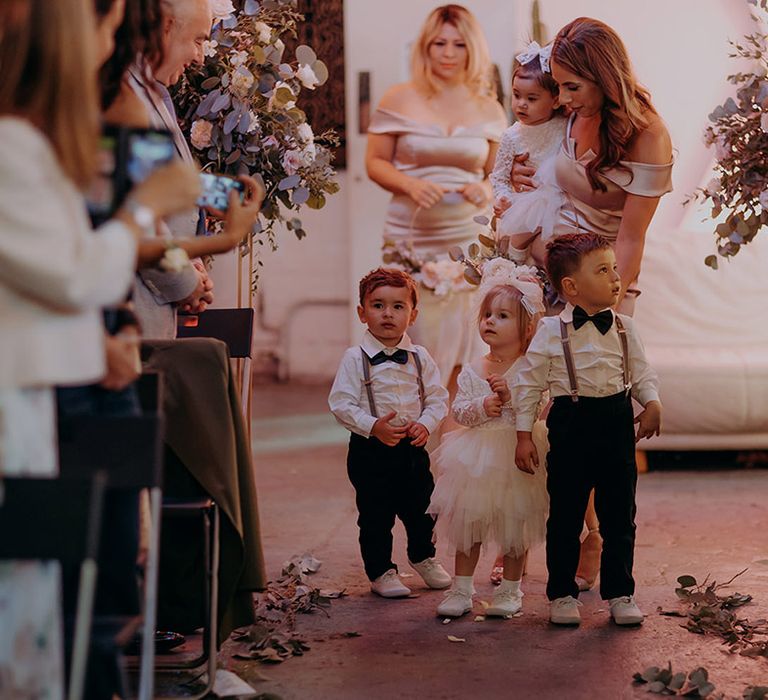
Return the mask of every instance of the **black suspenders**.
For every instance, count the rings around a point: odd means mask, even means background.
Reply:
[[[571,350],[568,326],[562,319],[559,318],[561,339],[566,367],[569,379],[570,395],[573,402],[578,402],[578,387],[572,351]],[[618,315],[616,313],[614,316],[622,349],[622,369],[625,394],[629,392],[631,388],[631,381],[629,367],[629,358],[627,334],[626,329]]]
[[[372,387],[372,382],[370,374],[370,359],[361,346],[361,351],[364,381],[369,405],[372,416],[378,418],[378,414],[375,403]],[[425,392],[423,380],[423,373],[421,361],[417,352],[408,350],[409,356],[412,356],[417,370],[418,389],[421,407],[422,413],[425,408]]]

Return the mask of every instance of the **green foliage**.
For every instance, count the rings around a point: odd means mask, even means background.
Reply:
[[[753,72],[732,74],[727,79],[737,87],[735,95],[716,107],[709,116],[710,125],[705,129],[704,140],[707,145],[714,148],[716,156],[715,177],[703,188],[697,189],[685,202],[696,200],[712,203],[711,216],[715,219],[726,213],[726,220],[715,227],[717,255],[728,258],[737,254],[743,245],[749,244],[768,223],[768,162],[765,155],[768,150],[768,51],[766,47],[767,36],[757,32],[746,36],[739,42],[731,42],[733,49],[730,57],[751,60],[755,64]],[[764,11],[768,9],[768,0],[746,0]],[[704,259],[707,266],[717,270],[717,258],[711,254]]]
[[[289,221],[288,229],[301,239],[307,234],[300,221],[292,215],[303,206],[319,210],[325,205],[327,196],[340,190],[333,165],[333,148],[339,144],[334,131],[315,134],[300,107],[302,89],[314,90],[328,79],[328,70],[309,46],[299,45],[292,60],[286,53],[284,38],[295,37],[297,25],[305,18],[296,8],[296,0],[265,0],[261,3],[248,0],[231,15],[215,24],[210,40],[205,43],[205,64],[195,69],[190,69],[173,92],[181,127],[206,170],[234,175],[251,174],[263,183],[266,194],[260,218],[252,233],[251,242],[277,250],[276,223]],[[261,262],[258,247],[254,247],[253,283],[255,287]]]

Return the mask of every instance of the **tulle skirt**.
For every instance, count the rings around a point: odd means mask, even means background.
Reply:
[[[497,235],[511,235],[521,233],[540,233],[542,239],[546,241],[553,237],[553,231],[558,221],[560,209],[566,204],[566,199],[561,189],[557,186],[555,178],[555,158],[550,158],[542,163],[533,181],[537,184],[536,189],[515,194],[508,209],[502,215],[497,224]]]
[[[539,452],[539,468],[533,476],[515,467],[516,438],[513,425],[501,429],[461,428],[448,434],[432,456],[438,475],[428,511],[436,520],[436,530],[439,538],[446,540],[458,551],[468,554],[474,543],[495,544],[501,552],[519,556],[532,547],[544,541],[548,504],[545,469],[547,449],[546,426],[540,421],[534,426],[533,438]]]

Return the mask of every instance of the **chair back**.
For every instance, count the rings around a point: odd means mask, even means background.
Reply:
[[[177,338],[190,338],[207,337],[219,339],[227,344],[231,358],[250,358],[252,354],[252,348],[254,321],[254,310],[250,308],[229,308],[227,309],[209,309],[200,314],[187,314],[179,313],[177,319]]]

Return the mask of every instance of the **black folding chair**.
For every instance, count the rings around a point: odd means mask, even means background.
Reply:
[[[254,320],[254,310],[250,308],[230,308],[226,309],[210,309],[200,314],[179,314],[177,318],[177,338],[214,338],[225,342],[229,351],[230,358],[243,360],[238,379],[240,391],[241,407],[244,416],[247,416],[249,391],[250,387]]]
[[[0,508],[0,532],[6,533],[0,540],[0,560],[58,560],[62,566],[64,589],[64,610],[75,610],[67,695],[68,700],[79,700],[83,697],[89,650],[97,572],[97,560],[104,490],[107,477],[100,470],[86,480],[75,482],[58,479],[7,478],[3,483],[5,492]],[[70,575],[77,578],[76,591],[70,585]]]
[[[101,469],[107,472],[107,489],[148,489],[150,496],[151,526],[144,580],[144,591],[142,609],[142,638],[138,700],[151,700],[153,696],[154,674],[154,638],[156,622],[162,493],[163,437],[163,423],[161,409],[161,382],[158,373],[149,373],[142,376],[138,382],[138,390],[143,399],[144,410],[141,416],[116,417],[86,416],[69,418],[61,422],[59,428],[59,442],[61,475],[63,479],[76,480],[88,479]],[[122,621],[111,621],[119,627]]]

